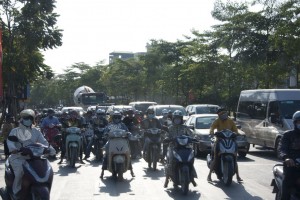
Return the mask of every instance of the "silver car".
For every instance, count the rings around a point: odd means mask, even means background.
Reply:
[[[212,141],[209,133],[211,124],[218,118],[218,114],[193,114],[195,115],[191,115],[185,123],[185,125],[189,127],[193,134],[195,138],[199,139],[199,143],[195,144],[194,145],[194,150],[195,156],[205,155],[206,154],[211,152],[212,146]],[[236,141],[238,145],[238,153],[240,157],[245,157],[249,149],[249,143],[248,143],[244,132],[240,130],[239,131],[239,135],[237,136]]]

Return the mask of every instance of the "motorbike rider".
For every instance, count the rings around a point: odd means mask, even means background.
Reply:
[[[5,122],[2,127],[2,132],[4,148],[5,159],[7,159],[9,155],[9,150],[7,146],[7,138],[11,130],[16,127],[14,121],[14,117],[9,114],[6,114],[5,118]]]
[[[131,134],[135,136],[139,134],[139,123],[137,119],[136,117],[135,119],[134,110],[132,109],[128,109],[127,112],[127,114],[122,121],[127,127]],[[137,157],[141,156],[141,152],[140,141],[138,140],[129,140],[130,147],[131,149],[132,157],[133,159]]]
[[[234,121],[230,118],[228,117],[228,113],[225,108],[221,108],[217,110],[218,117],[212,124],[210,128],[210,135],[213,136],[214,134],[214,130],[217,129],[217,131],[221,131],[225,129],[228,129],[237,134],[238,134],[238,130],[236,126]],[[210,170],[207,179],[208,182],[212,181],[211,176],[211,174],[215,167],[216,162],[217,163],[216,159],[217,157],[216,145],[218,142],[217,139],[214,143],[213,152],[213,158],[210,165]],[[237,181],[241,182],[243,181],[240,176],[239,173],[237,161],[235,158],[236,170]]]
[[[35,116],[35,112],[31,109],[26,109],[22,111],[21,110],[20,115],[21,119],[18,127],[13,129],[8,136],[16,136],[20,142],[15,142],[7,140],[8,147],[11,154],[9,158],[8,158],[11,165],[13,169],[15,177],[13,184],[13,193],[16,199],[18,199],[18,193],[21,189],[22,178],[24,173],[23,169],[23,165],[28,157],[29,156],[24,156],[19,153],[19,151],[23,146],[27,146],[31,144],[40,143],[46,146],[49,146],[47,141],[42,134],[37,128],[33,127]],[[56,153],[53,147],[50,146],[50,155],[55,155]]]
[[[141,129],[145,130],[148,129],[155,128],[162,129],[161,122],[160,124],[159,120],[155,117],[154,110],[150,108],[148,108],[146,112],[147,116],[142,122],[141,125]],[[151,142],[150,138],[149,138],[145,136],[144,140],[143,153],[143,158],[145,155],[146,151],[148,148],[150,142]]]
[[[104,110],[102,109],[98,109],[96,112],[96,116],[94,116],[91,122],[94,129],[95,130],[97,128],[105,128],[108,124],[108,122],[106,118],[106,114]],[[91,149],[94,143],[94,139],[92,139],[87,146],[85,153],[85,157],[83,159],[85,160],[90,157],[90,155]]]
[[[292,120],[293,120],[294,128],[293,130],[286,131],[281,139],[279,149],[279,154],[283,161],[284,165],[284,173],[282,185],[282,200],[286,200],[290,199],[289,194],[289,189],[294,183],[300,175],[300,171],[299,168],[295,168],[295,159],[300,158],[300,111],[296,111],[293,115]]]
[[[169,128],[169,130],[167,134],[167,138],[170,139],[174,139],[178,136],[185,135],[192,135],[192,133],[188,127],[183,124],[183,113],[179,110],[175,110],[172,115],[173,115],[172,120],[172,124]],[[172,154],[173,149],[173,145],[171,142],[168,148],[167,164],[168,163],[172,163],[173,161],[173,152]],[[168,183],[168,178],[166,177],[165,183],[164,187],[167,187]],[[197,185],[196,184],[194,180],[192,180],[193,184]],[[167,169],[173,171],[176,169]],[[171,167],[174,165],[168,165]]]
[[[52,108],[49,108],[47,112],[48,116],[44,118],[41,125],[41,129],[43,130],[45,128],[52,128],[56,126],[56,127],[60,128],[61,126],[61,124],[56,116],[54,116],[55,112]]]
[[[122,114],[118,111],[114,111],[112,115],[111,116],[111,120],[112,120],[106,127],[104,131],[104,134],[108,134],[110,131],[114,130],[119,129],[123,130],[128,131],[128,129],[124,123],[122,123]],[[102,171],[100,177],[102,180],[104,175],[104,170],[107,170],[108,160],[108,156],[109,144],[109,140],[108,140],[104,147],[106,152],[103,158],[102,169]],[[131,160],[130,163],[129,169],[131,172],[132,177],[136,176],[134,175],[131,163]]]
[[[61,154],[61,158],[60,162],[57,163],[60,164],[61,164],[63,160],[64,156],[65,158],[66,148],[65,146],[67,134],[64,130],[67,128],[72,127],[77,127],[81,129],[83,129],[83,125],[82,120],[77,111],[76,110],[72,110],[69,112],[69,116],[66,120],[62,125],[62,141]],[[81,148],[80,150],[80,163],[83,164],[84,164],[83,160],[82,159],[83,150]]]

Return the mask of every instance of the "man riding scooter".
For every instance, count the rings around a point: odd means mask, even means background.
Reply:
[[[39,130],[33,127],[35,116],[34,111],[30,109],[26,109],[21,111],[20,115],[21,119],[18,127],[13,129],[8,136],[16,136],[20,142],[14,142],[7,139],[7,145],[11,154],[9,158],[8,158],[11,165],[13,169],[15,177],[13,184],[13,189],[14,199],[19,199],[18,193],[21,189],[22,178],[24,173],[23,169],[23,165],[28,157],[20,154],[19,151],[22,147],[22,146],[26,146],[31,144],[40,143],[46,146],[49,146],[47,141]],[[55,149],[50,146],[50,155],[55,155]]]
[[[283,171],[284,173],[282,185],[282,191],[281,196],[282,194],[282,200],[289,200],[290,198],[290,194],[289,190],[298,178],[299,179],[300,174],[300,170],[299,167],[296,167],[295,160],[300,157],[300,111],[298,111],[294,113],[292,118],[294,126],[294,129],[286,132],[283,135],[280,145],[279,152],[284,164]]]
[[[124,123],[122,123],[122,116],[120,112],[118,111],[114,111],[112,115],[112,122],[109,123],[104,131],[104,134],[108,134],[111,131],[119,129],[123,130],[128,131],[128,129]],[[100,177],[102,180],[104,175],[104,170],[107,170],[108,164],[108,156],[109,144],[109,140],[105,145],[105,152],[106,152],[103,159],[102,167],[102,171]],[[135,175],[134,175],[131,163],[131,160],[130,163],[129,169],[131,172],[132,177],[135,177]]]

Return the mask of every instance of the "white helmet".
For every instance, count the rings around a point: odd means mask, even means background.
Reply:
[[[292,119],[295,124],[296,121],[300,121],[300,111],[296,111],[293,115]]]
[[[35,112],[31,109],[26,109],[20,112],[20,116],[21,118],[32,117],[34,120],[35,116]]]

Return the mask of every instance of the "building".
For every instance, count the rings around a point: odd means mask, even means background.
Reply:
[[[137,59],[138,57],[139,56],[147,54],[144,52],[137,52],[137,53],[121,51],[115,51],[110,53],[109,54],[109,64],[113,63],[115,59],[119,59],[126,60],[132,58],[133,58]]]

